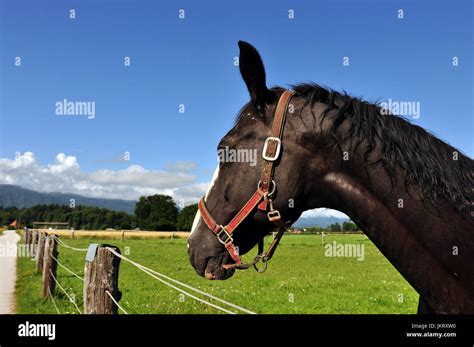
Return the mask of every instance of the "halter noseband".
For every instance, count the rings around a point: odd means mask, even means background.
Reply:
[[[225,247],[236,264],[225,265],[226,269],[234,268],[237,269],[246,269],[252,266],[259,272],[265,271],[268,261],[272,257],[281,238],[287,227],[286,223],[282,219],[279,211],[273,208],[273,200],[276,187],[276,183],[273,180],[273,174],[275,161],[279,158],[281,150],[281,140],[284,128],[288,105],[292,97],[295,93],[291,91],[284,91],[279,100],[274,114],[274,118],[270,134],[265,141],[262,154],[264,161],[261,178],[257,186],[257,190],[247,202],[226,226],[218,224],[210,213],[206,205],[203,197],[199,202],[198,207],[202,218],[208,227]],[[259,244],[259,253],[252,263],[242,264],[238,251],[233,242],[232,235],[236,229],[257,206],[259,211],[266,212],[269,220],[277,226],[279,230],[268,250],[263,253],[263,237]],[[264,262],[264,266],[263,270],[259,270],[255,265],[260,261]]]

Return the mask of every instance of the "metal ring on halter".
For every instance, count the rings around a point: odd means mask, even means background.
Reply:
[[[271,180],[271,191],[267,192],[265,192],[264,197],[266,201],[267,199],[267,198],[272,196],[275,193],[276,189],[276,184],[274,180]],[[257,188],[260,189],[261,189],[261,179],[258,183]]]
[[[255,260],[259,259],[258,261],[254,262],[253,266],[258,273],[262,273],[266,271],[268,264],[268,259],[267,257],[262,255],[258,255]],[[263,267],[264,268],[259,269],[257,266],[257,265],[260,261],[264,264]]]

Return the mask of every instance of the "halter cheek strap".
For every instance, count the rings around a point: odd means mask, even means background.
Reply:
[[[198,207],[202,218],[208,227],[217,237],[220,242],[224,245],[234,261],[238,265],[242,264],[239,253],[233,243],[232,235],[235,230],[255,208],[263,198],[265,193],[260,189],[257,190],[242,208],[226,226],[219,225],[212,217],[209,212],[203,197],[199,202]]]
[[[289,102],[294,94],[292,91],[284,91],[279,100],[275,111],[274,118],[270,134],[265,141],[262,153],[264,161],[261,177],[255,192],[242,208],[232,219],[228,224],[224,226],[217,223],[210,213],[203,198],[199,201],[198,206],[202,218],[209,229],[216,235],[218,239],[225,247],[236,264],[224,266],[228,269],[232,268],[239,269],[246,269],[252,266],[259,272],[265,271],[268,261],[273,255],[280,240],[288,226],[284,223],[278,210],[274,209],[273,204],[273,200],[276,188],[276,184],[273,178],[275,165],[275,161],[279,158],[281,150],[281,141]],[[279,230],[268,250],[263,253],[263,237],[259,244],[259,253],[252,263],[246,264],[242,264],[237,247],[234,245],[232,235],[237,228],[257,206],[260,211],[267,212],[267,216],[268,220],[275,224]],[[261,260],[264,264],[263,270],[259,270],[256,265]]]

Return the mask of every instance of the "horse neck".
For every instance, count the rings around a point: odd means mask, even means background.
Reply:
[[[474,311],[474,301],[471,294],[474,288],[474,275],[472,269],[467,268],[470,263],[468,257],[474,253],[474,243],[461,242],[463,233],[472,232],[472,225],[457,214],[451,206],[440,201],[439,209],[428,208],[419,197],[416,186],[409,194],[405,188],[403,172],[397,172],[393,186],[382,168],[376,165],[368,167],[364,161],[362,153],[355,152],[347,163],[334,159],[337,149],[333,148],[326,152],[326,158],[316,155],[312,166],[318,168],[324,162],[326,166],[325,172],[319,176],[320,180],[311,185],[310,208],[325,207],[332,208],[343,212],[356,222],[377,247],[436,312],[441,313],[465,312],[466,308]],[[461,244],[464,248],[464,254],[452,255]]]

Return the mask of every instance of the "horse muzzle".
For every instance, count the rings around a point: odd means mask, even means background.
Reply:
[[[228,256],[227,252],[223,252],[223,253],[216,257],[209,258],[206,265],[204,273],[204,277],[210,280],[224,280],[230,278],[236,271],[232,268],[228,268],[227,266],[232,264],[232,259]]]

